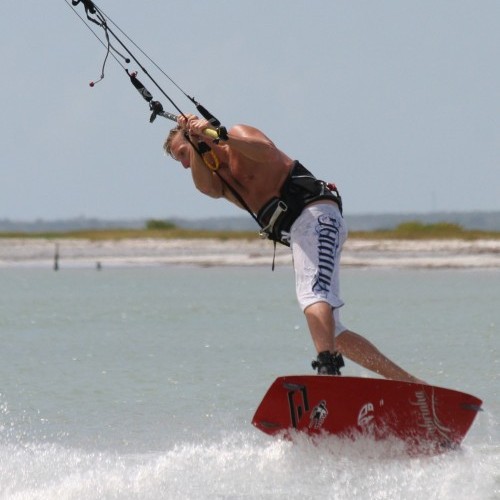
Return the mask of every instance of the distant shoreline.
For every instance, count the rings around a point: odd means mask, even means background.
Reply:
[[[435,225],[443,222],[456,225],[468,230],[495,231],[500,232],[500,210],[441,211],[419,212],[353,213],[347,210],[345,216],[349,229],[353,231],[377,231],[383,229],[393,230],[402,224],[417,221],[425,225]],[[81,216],[58,219],[15,220],[0,217],[0,232],[7,233],[34,233],[63,232],[87,230],[135,229],[142,229],[147,226],[148,221],[157,219],[138,218],[132,219],[115,219]],[[247,215],[241,213],[230,216],[212,216],[193,218],[169,217],[160,220],[174,225],[178,228],[195,230],[228,231],[239,231],[256,232],[256,223]]]
[[[187,240],[212,239],[224,241],[233,240],[250,240],[258,239],[258,230],[248,231],[217,230],[209,229],[190,229],[173,226],[162,229],[132,228],[109,228],[83,229],[63,231],[25,232],[0,232],[0,239],[45,239],[58,241],[72,239],[96,241],[134,239],[150,239],[167,240],[178,239]],[[374,240],[446,240],[455,239],[468,241],[479,240],[500,240],[500,231],[488,231],[469,229],[465,229],[461,226],[453,223],[443,222],[431,224],[426,224],[416,221],[411,221],[400,224],[395,229],[363,231],[349,231],[349,239]]]
[[[91,240],[87,238],[71,238],[66,236],[58,238],[0,237],[0,268],[30,267],[39,268],[53,268],[56,259],[59,268],[91,268],[104,269],[108,268],[183,265],[192,265],[205,267],[216,266],[271,266],[273,259],[273,247],[272,242],[255,237],[251,239],[185,238],[132,238]],[[345,245],[342,260],[342,267],[441,269],[500,269],[500,239],[481,239],[467,240],[454,238],[409,240],[401,239],[371,239],[355,237],[348,240]],[[276,265],[292,266],[290,249],[281,245],[276,245]]]

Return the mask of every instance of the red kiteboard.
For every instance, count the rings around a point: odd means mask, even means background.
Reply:
[[[337,376],[300,375],[279,377],[270,387],[254,415],[252,424],[269,435],[281,434],[292,439],[295,432],[317,435],[324,433],[343,437],[370,436],[377,440],[395,437],[404,440],[408,453],[440,453],[459,446],[481,408],[482,401],[474,396],[453,390],[427,385],[380,379]]]

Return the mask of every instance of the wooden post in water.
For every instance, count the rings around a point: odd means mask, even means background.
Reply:
[[[54,263],[53,267],[54,271],[58,271],[59,269],[59,245],[57,242],[55,246],[54,259]]]

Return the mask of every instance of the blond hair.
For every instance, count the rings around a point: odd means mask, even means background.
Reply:
[[[174,138],[179,132],[181,130],[180,126],[178,126],[171,129],[163,145],[163,148],[166,154],[173,157],[171,150],[172,142]]]

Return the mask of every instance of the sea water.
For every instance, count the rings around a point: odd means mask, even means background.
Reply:
[[[373,269],[345,269],[342,274],[344,306],[342,314],[343,323],[363,334],[408,371],[433,384],[469,392],[484,400],[484,406],[460,450],[435,457],[406,457],[396,443],[378,443],[327,438],[314,442],[304,438],[293,443],[267,436],[251,426],[251,417],[268,387],[277,376],[288,374],[312,374],[313,348],[302,313],[297,306],[293,288],[293,272],[289,266],[278,267],[273,274],[268,267],[159,267],[74,269],[0,268],[0,499],[291,499],[298,498],[363,499],[500,499],[500,308],[500,271]],[[343,375],[371,376],[367,371],[347,361]]]

